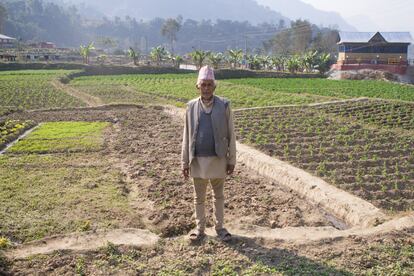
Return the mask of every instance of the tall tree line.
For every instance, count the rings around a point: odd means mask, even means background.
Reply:
[[[321,28],[305,20],[301,20],[291,21],[291,26],[282,30],[271,39],[265,42],[264,43],[264,48],[266,52],[279,55],[291,55],[300,54],[312,50],[316,50],[320,52],[332,53],[336,53],[337,49],[336,44],[339,38],[338,30],[333,30],[329,28]]]
[[[100,48],[125,49],[132,47],[142,53],[149,53],[150,49],[159,45],[163,45],[173,52],[184,54],[198,49],[222,52],[231,49],[243,49],[251,53],[264,51],[276,54],[292,54],[314,48],[324,52],[335,47],[334,37],[336,32],[332,30],[320,28],[305,21],[300,20],[292,22],[290,27],[282,20],[277,24],[267,24],[253,25],[246,21],[217,20],[213,22],[209,20],[196,21],[191,19],[184,20],[180,17],[173,19],[155,18],[149,21],[139,20],[129,17],[122,18],[118,17],[92,21],[81,17],[77,8],[73,6],[60,6],[53,3],[40,0],[0,0],[0,29],[4,34],[15,37],[24,41],[51,41],[57,43],[61,47],[74,47],[94,41],[96,46]]]

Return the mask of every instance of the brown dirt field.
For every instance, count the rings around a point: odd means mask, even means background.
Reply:
[[[227,244],[209,236],[199,244],[190,244],[186,238],[178,237],[193,228],[193,193],[191,183],[182,179],[180,169],[181,134],[182,125],[158,107],[128,106],[124,105],[61,111],[44,111],[13,113],[9,118],[24,119],[29,118],[37,122],[50,121],[109,121],[115,125],[106,132],[104,153],[112,164],[122,172],[124,177],[120,182],[120,189],[129,194],[131,204],[142,217],[146,228],[163,236],[155,247],[147,248],[108,245],[100,249],[84,252],[63,250],[47,255],[37,255],[26,259],[6,260],[0,256],[0,274],[23,275],[39,274],[60,275],[186,275],[341,275],[364,274],[371,271],[375,274],[398,272],[399,265],[404,268],[403,272],[413,273],[414,255],[414,229],[369,237],[354,237],[330,239],[302,244],[237,237]],[[291,191],[265,178],[258,176],[238,162],[234,176],[227,178],[225,187],[226,203],[225,220],[274,228],[293,226],[332,226],[325,213]],[[211,217],[208,224],[212,225]],[[209,209],[211,215],[211,202]]]
[[[73,120],[96,121],[109,121],[116,124],[106,135],[106,147],[104,151],[113,162],[114,166],[120,168],[123,172],[126,180],[125,189],[130,192],[131,202],[148,218],[147,222],[150,229],[168,237],[184,234],[194,227],[192,216],[193,210],[193,192],[191,182],[182,179],[180,169],[180,157],[182,133],[182,125],[163,111],[161,107],[145,107],[120,106],[92,109],[57,111],[48,111],[25,113],[16,113],[11,117],[18,118],[30,118],[38,122],[45,121],[62,121]],[[234,222],[235,220],[275,228],[291,226],[325,226],[332,225],[325,216],[324,212],[285,188],[248,170],[243,164],[238,164],[234,175],[227,179],[225,189],[226,199],[226,220]],[[208,195],[210,213],[212,213],[211,195]],[[213,226],[211,216],[208,225]]]

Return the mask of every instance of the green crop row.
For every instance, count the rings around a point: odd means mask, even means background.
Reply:
[[[0,72],[0,106],[12,108],[25,109],[51,108],[64,107],[69,107],[86,106],[83,102],[54,87],[51,82],[52,81],[71,72],[72,71],[60,70],[29,70],[27,71],[10,71]]]
[[[406,112],[410,111],[410,104],[402,104],[398,106],[392,103],[389,108],[385,107],[388,102],[369,101],[364,104],[359,103],[349,104],[333,104],[315,107],[284,107],[235,111],[235,122],[238,138],[241,142],[250,144],[269,155],[288,162],[311,173],[324,178],[330,183],[372,202],[377,206],[388,210],[407,211],[414,209],[414,138],[409,124],[397,125],[382,124],[380,119],[368,123],[352,115],[358,114],[358,110],[369,109],[373,119],[377,113],[381,119],[383,110],[391,110],[396,114],[402,114],[405,116],[394,118],[395,122],[404,121]]]
[[[326,112],[355,120],[362,124],[372,124],[381,128],[399,128],[407,130],[414,130],[414,103],[400,102],[393,102],[382,100],[364,100],[366,101],[352,102],[347,102],[326,107],[322,107]]]
[[[91,87],[108,86],[118,85],[120,87],[127,86],[141,93],[145,93],[170,100],[171,102],[180,106],[199,95],[195,85],[196,79],[196,75],[131,75],[109,76],[95,76],[81,77],[74,80],[70,83],[74,87],[90,94]],[[297,104],[304,104],[332,100],[338,98],[315,95],[306,95],[287,93],[280,91],[272,91],[259,88],[231,83],[226,80],[219,80],[216,94],[230,99],[235,108],[276,105]],[[114,89],[114,93],[118,92]]]
[[[103,129],[109,125],[109,123],[103,122],[49,122],[43,124],[26,137],[15,144],[6,152],[11,153],[43,153],[66,152],[83,152],[99,150],[102,146],[103,141],[102,136]]]
[[[230,99],[235,108],[269,106],[295,104],[302,104],[358,97],[368,97],[414,101],[414,87],[377,81],[340,81],[321,79],[301,79],[265,78],[256,78],[254,79],[233,79],[219,80],[216,94]],[[126,86],[140,92],[154,95],[158,97],[163,97],[181,106],[189,100],[198,96],[198,92],[195,87],[196,75],[192,74],[184,75],[165,74],[159,75],[123,75],[79,77],[71,82],[74,87],[88,93],[94,93],[91,88],[100,89],[99,87],[114,86],[122,87]],[[113,89],[114,96],[104,95],[107,97],[116,99],[117,90]]]
[[[0,122],[0,150],[2,150],[6,145],[8,143],[14,140],[26,130],[34,126],[36,124],[32,121],[28,121],[10,120],[6,120],[8,121]]]
[[[414,101],[414,86],[381,81],[367,80],[343,80],[313,79],[302,79],[298,78],[294,79],[274,78],[247,78],[243,79],[239,79],[225,80],[235,84],[259,88],[270,91],[279,92],[298,94],[307,93],[307,94],[342,98],[369,97],[373,98],[392,99],[408,101]]]

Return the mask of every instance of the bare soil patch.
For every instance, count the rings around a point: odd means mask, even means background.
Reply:
[[[162,239],[153,248],[145,248],[126,246],[116,246],[109,244],[101,249],[87,252],[58,251],[53,254],[35,256],[29,259],[16,260],[7,264],[9,272],[16,275],[36,274],[59,275],[70,275],[75,273],[87,275],[238,275],[389,275],[412,275],[414,271],[414,229],[366,237],[353,237],[329,239],[321,241],[298,245],[294,243],[237,237],[230,243],[223,243],[214,238],[208,238],[195,245],[190,245],[186,239]]]
[[[121,107],[56,111],[44,111],[13,114],[15,118],[30,118],[36,121],[110,121],[117,126],[108,131],[105,145],[104,154],[111,158],[113,166],[120,165],[123,172],[126,192],[133,194],[130,198],[133,205],[144,213],[150,223],[151,229],[165,236],[174,236],[186,233],[194,226],[193,217],[193,192],[191,182],[182,180],[180,168],[180,156],[182,133],[182,125],[163,111],[162,107],[132,107]],[[298,195],[265,178],[257,176],[242,164],[238,164],[235,174],[227,179],[225,189],[226,199],[226,221],[240,221],[273,228],[291,226],[332,226],[323,211],[308,203]],[[207,225],[212,226],[212,218]],[[210,203],[209,211],[211,215],[212,208]],[[212,202],[210,194],[208,201]]]
[[[243,273],[249,275],[285,274],[342,275],[373,273],[392,273],[399,271],[411,274],[414,260],[413,251],[414,242],[412,229],[392,233],[358,237],[336,237],[316,242],[300,243],[236,236],[231,243],[225,244],[210,236],[199,244],[189,244],[187,239],[175,236],[187,233],[193,226],[192,210],[193,200],[191,183],[181,179],[179,161],[182,125],[178,120],[171,117],[159,107],[122,106],[102,107],[73,110],[15,113],[10,116],[17,119],[30,118],[36,122],[53,121],[107,121],[114,124],[105,135],[105,148],[102,156],[115,168],[121,171],[119,187],[129,199],[131,205],[144,222],[144,226],[168,238],[162,238],[154,247],[148,248],[129,246],[117,246],[111,243],[97,250],[77,251],[59,250],[47,255],[37,255],[24,259],[8,260],[0,258],[4,273],[20,275],[33,274],[43,274],[56,275],[77,274],[168,275],[190,274],[201,275]],[[242,164],[238,164],[235,175],[226,180],[226,219],[229,225],[241,223],[259,227],[333,226],[326,214],[294,193],[265,178],[258,176]],[[93,164],[99,160],[93,159],[83,161]]]

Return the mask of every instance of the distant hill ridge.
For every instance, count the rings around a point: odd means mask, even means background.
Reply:
[[[209,20],[224,19],[238,21],[248,21],[253,24],[265,22],[272,23],[278,23],[283,19],[288,26],[291,20],[302,19],[306,19],[315,24],[330,27],[336,26],[343,31],[357,31],[355,27],[351,25],[337,13],[318,10],[311,5],[299,0],[214,0],[207,1],[195,0],[142,0],[138,1],[132,0],[118,0],[115,5],[113,1],[107,0],[49,0],[55,2],[75,3],[76,4],[85,3],[84,7],[88,7],[86,15],[97,17],[100,15],[125,17],[127,15],[138,19],[149,20],[157,17],[164,18],[182,16],[186,19],[200,20],[205,19]]]
[[[71,2],[76,4],[85,3],[85,6],[89,6],[96,9],[101,13],[111,17],[116,16],[123,17],[127,15],[138,19],[149,20],[159,17],[160,18],[176,17],[179,15],[186,19],[202,20],[203,19],[209,20],[224,19],[236,21],[248,21],[253,24],[265,22],[272,23],[279,23],[280,19],[286,22],[290,22],[289,18],[285,17],[279,12],[270,9],[260,5],[254,0],[211,0],[207,1],[195,0],[142,0],[138,1],[134,0],[119,0],[115,3],[111,0],[51,0],[52,2],[63,3],[69,3]]]
[[[355,27],[349,24],[339,13],[335,12],[323,11],[316,8],[311,5],[304,2],[300,0],[256,0],[259,4],[270,7],[270,8],[279,12],[293,20],[300,18],[308,20],[314,24],[318,25],[322,25],[326,27],[332,26],[336,26],[342,31],[358,31]]]

